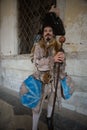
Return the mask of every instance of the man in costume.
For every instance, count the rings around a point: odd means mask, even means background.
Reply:
[[[59,78],[57,86],[57,96],[58,108],[61,109],[61,90],[60,79],[62,79],[66,76],[65,69],[65,55],[64,51],[61,47],[61,42],[62,44],[65,40],[64,36],[61,37],[61,35],[65,35],[65,32],[63,24],[61,20],[58,15],[59,15],[58,10],[57,12],[56,8],[52,7],[50,11],[46,15],[43,21],[43,23],[41,33],[41,38],[34,46],[32,50],[33,56],[33,62],[35,65],[37,69],[37,70],[33,75],[33,77],[39,81],[43,82],[42,83],[42,88],[39,94],[37,90],[38,90],[39,86],[34,84],[34,79],[32,81],[32,77],[31,76],[24,81],[21,87],[20,91],[22,104],[30,108],[32,108],[32,115],[33,113],[32,122],[32,130],[38,130],[38,124],[39,120],[42,110],[43,104],[46,98],[48,100],[47,113],[47,120],[48,130],[53,130],[53,126],[51,122],[52,111],[53,109],[53,105],[55,93],[55,87],[57,78],[57,74],[58,66],[60,66],[59,74]],[[32,92],[33,94],[32,90],[36,92],[39,96],[39,100],[34,105],[35,99],[35,97],[33,97],[33,106],[32,103],[31,94],[28,92]],[[59,42],[56,40],[56,35],[60,35]],[[29,89],[30,87],[31,85],[31,89]],[[41,83],[38,84],[41,85]],[[37,87],[36,89],[34,88]],[[41,93],[41,97],[40,95]]]
[[[72,80],[69,78],[68,77],[65,72],[65,64],[66,66],[65,59],[65,54],[63,49],[62,48],[62,43],[65,42],[65,36],[64,38],[65,32],[65,30],[62,21],[59,16],[59,11],[55,8],[52,6],[51,10],[48,12],[43,20],[43,23],[41,31],[41,37],[38,42],[34,44],[34,46],[32,50],[33,58],[33,63],[34,63],[37,70],[37,71],[26,79],[22,84],[20,88],[20,95],[22,104],[27,107],[32,109],[32,130],[38,130],[38,124],[39,120],[42,110],[45,99],[47,99],[48,103],[47,110],[47,122],[48,130],[54,130],[53,124],[52,121],[52,117],[55,104],[54,104],[56,100],[54,100],[56,96],[56,98],[58,103],[58,108],[60,111],[61,107],[61,97],[65,95],[63,94],[62,96],[61,90],[61,86],[63,86],[63,84],[68,88],[67,91],[69,91],[69,95],[68,92],[65,93],[66,97],[65,96],[66,99],[70,98],[70,97],[73,92],[73,87]],[[56,39],[56,35],[60,36],[58,42]],[[63,80],[63,82],[60,81]],[[56,93],[57,91],[57,95]]]
[[[40,100],[38,104],[35,108],[32,109],[33,113],[33,117],[32,130],[37,130],[38,128],[38,123],[42,109],[43,104],[46,98],[48,99],[47,114],[47,122],[48,128],[49,130],[53,130],[53,126],[50,121],[51,119],[52,110],[53,106],[53,103],[55,91],[55,87],[57,76],[57,69],[59,64],[61,64],[60,68],[60,72],[59,76],[60,80],[62,77],[63,79],[66,74],[64,71],[65,69],[65,56],[63,48],[61,51],[61,46],[60,42],[57,42],[56,37],[56,35],[60,35],[65,34],[64,30],[63,25],[58,23],[60,25],[55,25],[55,21],[56,22],[54,18],[56,17],[57,18],[58,13],[56,10],[54,14],[53,12],[55,11],[51,10],[50,12],[46,14],[46,16],[43,21],[42,32],[40,41],[37,41],[39,42],[35,44],[33,52],[33,61],[37,69],[37,72],[34,73],[34,77],[42,81],[43,82],[43,86],[42,95]],[[58,108],[61,109],[61,90],[60,81],[58,84],[57,94]],[[63,26],[61,27],[59,26]],[[62,30],[60,29],[62,28]]]

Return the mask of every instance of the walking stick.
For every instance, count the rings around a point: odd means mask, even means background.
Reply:
[[[54,126],[52,125],[53,123],[53,118],[55,106],[57,94],[57,90],[59,79],[60,69],[61,63],[55,63],[60,65],[58,65],[57,74],[57,79],[55,87],[55,93],[54,97],[53,106],[51,117],[51,125]],[[61,47],[60,51],[63,51],[62,47],[64,42],[65,42],[65,37],[61,36],[59,40],[61,44]],[[54,128],[51,129],[53,130]]]
[[[55,106],[57,94],[57,90],[59,79],[60,68],[61,64],[59,63],[55,63],[58,64],[57,75],[57,79],[55,87],[55,91],[53,105],[51,116],[51,118],[47,120],[48,128],[48,130],[53,130],[54,129],[53,126],[53,118]],[[55,24],[53,24],[56,30],[55,34],[56,32],[56,35],[65,35],[65,30],[61,19],[59,19],[61,18],[57,16],[53,14],[53,16],[51,13],[52,22]],[[62,47],[62,46],[65,41],[65,37],[61,36],[59,39],[59,40],[61,44],[61,50],[59,51],[63,50]],[[56,8],[56,0],[52,0],[52,5],[55,5]]]

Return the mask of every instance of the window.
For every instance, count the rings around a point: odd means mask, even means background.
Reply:
[[[26,54],[31,52],[31,49],[33,45],[33,41],[35,34],[37,34],[40,28],[42,19],[47,11],[50,9],[52,2],[52,0],[18,0],[18,38],[19,50],[19,54]]]

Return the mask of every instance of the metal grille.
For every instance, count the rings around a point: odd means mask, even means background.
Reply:
[[[23,54],[30,53],[31,49],[33,45],[33,41],[35,34],[37,34],[40,28],[42,19],[47,11],[50,9],[52,2],[52,0],[18,0],[18,36],[19,50],[19,54]]]

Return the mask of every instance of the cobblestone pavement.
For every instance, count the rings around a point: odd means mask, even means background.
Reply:
[[[67,111],[69,112],[68,114],[66,110],[65,112],[65,108],[61,113],[55,113],[54,116],[54,123],[55,129],[53,130],[87,130],[87,116],[79,114],[75,112],[73,112],[69,110]],[[0,99],[4,101],[13,106],[14,114],[17,115],[30,115],[31,117],[32,113],[31,110],[27,108],[22,105],[21,104],[20,102],[18,93],[15,92],[11,90],[4,88],[0,87]],[[45,123],[46,123],[46,110],[44,109],[41,115],[40,120]]]

